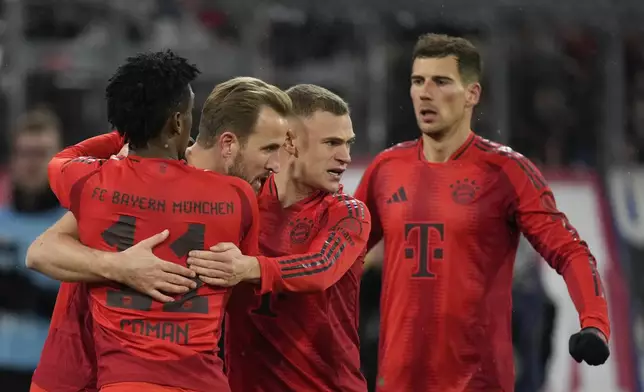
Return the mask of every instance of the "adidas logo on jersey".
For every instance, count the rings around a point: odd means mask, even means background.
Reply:
[[[385,202],[388,204],[403,202],[405,202],[408,200],[406,194],[405,190],[402,186]]]

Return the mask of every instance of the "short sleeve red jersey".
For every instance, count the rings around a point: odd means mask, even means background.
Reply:
[[[596,327],[609,336],[609,328],[606,304],[594,257],[564,214],[557,210],[552,192],[537,169],[524,157],[508,148],[471,134],[466,143],[445,163],[436,164],[425,161],[421,141],[404,143],[380,154],[366,172],[354,197],[364,201],[372,213],[374,224],[370,246],[384,238],[385,252],[382,287],[378,391],[484,392],[483,391],[514,391],[514,371],[511,332],[511,287],[514,261],[520,234],[523,233],[545,260],[564,277],[579,314],[581,327]]]
[[[78,222],[81,243],[96,249],[109,251],[124,250],[138,242],[165,229],[171,231],[168,240],[153,250],[158,257],[184,265],[189,251],[195,249],[206,249],[220,242],[231,242],[250,251],[256,249],[257,221],[256,198],[249,184],[239,179],[196,169],[176,160],[129,157],[122,160],[110,160],[72,185],[69,195],[69,205]],[[198,287],[169,304],[161,304],[148,297],[115,284],[90,285],[90,302],[98,367],[98,386],[121,382],[147,382],[198,391],[230,391],[217,352],[224,307],[230,290],[204,285],[198,280]]]
[[[38,366],[31,381],[49,392],[60,392],[92,390],[96,387],[96,365],[89,307],[87,285],[80,283],[71,283],[63,282],[60,287],[52,317],[49,331]],[[115,132],[89,139],[66,149],[55,156],[49,164],[49,178],[51,187],[63,205],[69,207],[69,191],[73,183],[97,169],[108,159],[119,152],[123,145],[123,139]]]
[[[319,192],[288,208],[283,208],[279,202],[273,176],[264,185],[259,197],[261,224],[259,261],[262,271],[261,286],[242,284],[234,289],[227,312],[226,339],[226,357],[230,386],[233,391],[256,392],[325,391],[366,392],[366,382],[360,370],[360,361],[358,327],[359,313],[359,290],[366,244],[370,229],[370,215],[364,204],[341,192],[334,194]]]

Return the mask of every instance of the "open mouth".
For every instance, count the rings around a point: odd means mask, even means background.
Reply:
[[[437,111],[433,109],[426,108],[420,110],[419,115],[420,120],[424,123],[432,123],[437,119],[438,115]]]
[[[326,171],[328,172],[333,178],[340,179],[345,170],[346,169],[331,169]]]
[[[420,113],[423,116],[435,115],[438,113],[435,110],[431,109],[422,109],[421,108]]]

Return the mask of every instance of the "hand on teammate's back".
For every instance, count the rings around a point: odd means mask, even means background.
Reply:
[[[243,255],[239,248],[235,245],[231,243],[220,243],[212,247],[207,251],[191,251],[187,262],[191,270],[197,273],[198,277],[205,283],[210,285],[228,287],[236,285],[242,281],[259,279],[260,275],[260,269],[258,261],[255,257],[247,256]]]
[[[116,259],[113,264],[110,278],[140,292],[148,295],[160,302],[172,302],[173,298],[165,294],[182,294],[196,287],[196,282],[190,279],[196,277],[196,273],[187,268],[171,262],[164,261],[153,254],[152,249],[166,240],[169,234],[168,229],[160,233],[146,239],[126,250],[115,254]]]

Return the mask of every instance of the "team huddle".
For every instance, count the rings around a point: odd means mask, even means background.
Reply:
[[[367,392],[367,385],[361,370],[358,327],[360,282],[366,254],[384,243],[383,282],[377,391],[486,392],[514,391],[514,369],[511,330],[511,289],[513,265],[521,233],[565,281],[580,318],[580,331],[570,337],[570,353],[576,361],[598,366],[608,360],[610,331],[606,301],[594,257],[564,214],[557,210],[553,194],[537,168],[521,154],[477,136],[471,129],[472,113],[481,96],[481,58],[474,45],[462,38],[431,34],[421,36],[413,50],[410,93],[421,137],[383,151],[372,162],[353,196],[343,193],[341,178],[351,161],[351,145],[356,141],[347,102],[321,86],[300,83],[284,91],[256,78],[238,77],[217,85],[203,104],[196,142],[190,139],[195,98],[191,87],[200,70],[171,51],[141,54],[127,59],[109,81],[106,91],[108,119],[116,131],[88,139],[57,154],[49,164],[50,186],[68,213],[30,245],[26,265],[62,282],[45,346],[30,391],[49,392],[107,391],[270,392]],[[225,340],[224,361],[219,354],[219,339]]]

